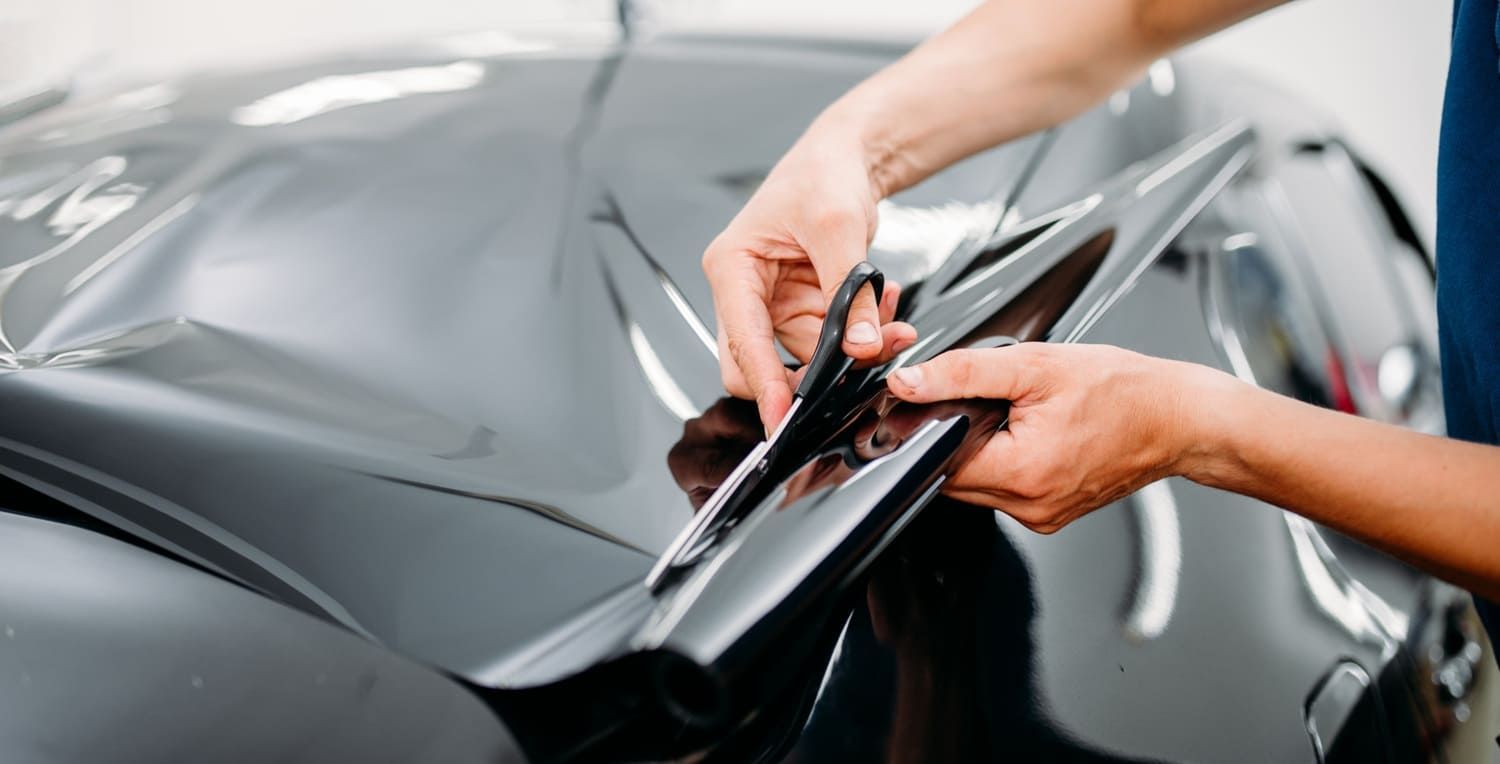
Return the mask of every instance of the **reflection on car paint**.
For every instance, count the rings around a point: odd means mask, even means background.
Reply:
[[[445,93],[472,88],[482,81],[486,69],[480,62],[465,60],[442,65],[324,76],[263,97],[232,112],[229,119],[236,124],[253,127],[285,125],[316,117],[340,109],[388,101],[415,95]]]
[[[786,761],[1125,761],[1138,760],[1099,749],[1059,728],[1039,704],[1034,626],[1038,605],[1027,563],[1012,541],[997,529],[991,511],[944,499],[933,504],[871,572],[840,640],[827,683]]]
[[[19,252],[5,253],[6,259],[17,258],[0,266],[0,353],[0,363],[18,367],[24,363],[17,358],[17,351],[29,338],[18,337],[13,326],[14,318],[11,307],[12,295],[23,280],[43,266],[68,252],[89,235],[135,206],[146,191],[144,186],[129,182],[113,183],[124,174],[128,163],[123,156],[106,156],[93,161],[46,188],[27,195],[0,200],[1,225],[8,218],[9,225],[20,226],[38,217],[53,237],[62,239],[33,254]],[[107,266],[110,253],[101,258]],[[52,214],[41,217],[49,209]],[[64,294],[72,290],[64,287]]]
[[[645,699],[636,688],[609,704],[637,705],[629,725],[605,731],[569,727],[562,738],[648,740],[675,723],[693,732],[682,742],[713,737],[799,680],[787,670],[804,662],[810,645],[794,635],[827,629],[826,608],[852,574],[870,562],[935,493],[947,471],[983,444],[1004,417],[1004,404],[973,402],[914,407],[887,401],[882,377],[889,366],[846,373],[828,391],[804,402],[820,429],[785,433],[776,451],[794,459],[790,472],[764,455],[764,445],[753,449],[738,468],[723,473],[724,459],[702,469],[675,447],[668,461],[696,504],[708,472],[739,482],[749,468],[764,479],[738,483],[735,491],[717,499],[724,519],[699,541],[687,541],[688,562],[681,564],[675,543],[657,565],[673,575],[649,581],[654,599],[643,622],[618,634],[621,645],[589,640],[598,658],[583,659],[577,639],[558,640],[551,654],[572,653],[586,670],[551,687],[530,687],[518,676],[493,678],[515,694],[555,695],[569,686],[602,685],[591,692],[612,691],[600,677],[655,663],[674,679],[654,682]],[[948,288],[927,290],[908,317],[927,339],[929,357],[943,345],[972,345],[1000,333],[1026,340],[1075,338],[1120,297],[1182,224],[1244,164],[1248,131],[1233,126],[1186,142],[1120,175],[1087,201],[1064,209],[1036,238]],[[1155,636],[1165,627],[1175,595],[1174,550],[1158,545],[1142,548],[1148,594],[1136,627],[1144,635]],[[685,439],[723,426],[727,403],[685,427]],[[1169,531],[1158,512],[1149,517],[1153,541]],[[558,741],[529,739],[528,745],[551,751]],[[618,601],[610,598],[594,608],[618,614]],[[629,756],[628,749],[605,748],[599,755]]]
[[[0,321],[28,354],[86,350],[123,331],[155,326],[127,352],[0,377],[0,401],[7,411],[0,471],[76,504],[99,521],[443,671],[529,737],[577,722],[624,688],[693,676],[680,662],[641,664],[596,684],[562,685],[585,663],[636,632],[653,603],[639,579],[714,478],[681,478],[680,463],[716,459],[732,468],[743,438],[712,423],[721,389],[712,347],[712,305],[697,262],[704,247],[819,107],[885,60],[812,44],[717,43],[682,37],[587,53],[487,61],[474,84],[424,97],[384,80],[296,90],[329,79],[428,68],[459,84],[463,51],[183,81],[108,107],[66,104],[0,133],[0,196],[12,204],[110,156],[128,162],[122,174],[84,196],[71,235],[46,228],[45,209],[20,226],[0,216],[0,251],[30,257],[76,234],[104,212],[88,199],[136,195],[135,203],[14,286]],[[787,647],[766,677],[784,685],[731,730],[694,739],[669,717],[657,737],[613,741],[647,759],[665,756],[664,743],[733,758],[777,749],[805,728],[805,748],[880,755],[929,744],[947,751],[1212,760],[1232,751],[1278,761],[1312,758],[1301,712],[1308,690],[1339,656],[1353,656],[1380,687],[1433,673],[1402,661],[1434,638],[1412,635],[1387,662],[1372,638],[1355,639],[1312,599],[1294,538],[1277,509],[1172,481],[1179,555],[1172,580],[1166,515],[1123,507],[1094,514],[1056,536],[1036,537],[985,511],[950,524],[933,510],[915,520],[916,552],[900,536],[868,569],[882,583],[852,582],[853,602],[807,606],[809,648]],[[1171,206],[1218,181],[1189,171],[1180,189],[1162,174],[1154,226],[1110,219],[1101,189],[1133,163],[1255,108],[1243,99],[1215,107],[1196,68],[1173,68],[1169,95],[1160,68],[1137,88],[1055,131],[980,156],[892,200],[904,210],[993,210],[992,260],[955,258],[926,297],[917,283],[908,311],[964,342],[995,332],[1086,338],[1207,363],[1223,362],[1199,316],[1207,262],[1197,243],[1253,231],[1262,247],[1365,273],[1376,247],[1296,246],[1277,237],[1346,209],[1341,229],[1380,239],[1349,185],[1311,183],[1316,193],[1262,215],[1258,204],[1285,169],[1281,134],[1319,134],[1302,123],[1255,138],[1256,172],[1241,176],[1185,231]],[[1420,633],[1439,597],[1431,582],[1330,533],[1325,551]],[[961,282],[1007,289],[1013,274],[985,281],[1011,255],[1061,257],[987,323],[960,330],[938,306],[941,291]],[[852,469],[897,447],[909,422],[885,420],[810,464],[785,510],[826,501]],[[940,575],[974,597],[934,597],[995,641],[943,655],[948,624],[888,617]],[[905,644],[909,680],[937,661],[945,687],[899,701],[849,679],[874,675]],[[235,110],[290,91],[261,117],[305,117],[254,129],[228,120]],[[1169,618],[1144,618],[1151,639],[1131,638],[1136,602],[1159,614],[1169,579],[1177,585]],[[1084,198],[1102,211],[1059,217],[1009,251],[1027,225]],[[1080,303],[1115,308],[1064,315],[1044,297],[1074,296],[1100,274]],[[185,689],[223,692],[211,668],[178,672]],[[1373,363],[1394,346],[1376,325],[1359,356]],[[1431,701],[1385,718],[1426,730]],[[1136,187],[1115,189],[1139,214],[1155,203]],[[970,578],[942,565],[981,567],[989,554],[995,580]],[[667,406],[646,365],[686,397]],[[1339,600],[1371,604],[1331,572]],[[978,700],[976,705],[925,708],[926,698]],[[1238,159],[1237,136],[1206,155]],[[1255,114],[1298,120],[1296,105]],[[1425,747],[1441,735],[1391,733]],[[1164,246],[1173,262],[1142,270]],[[73,719],[44,703],[39,719]],[[1338,168],[1308,161],[1313,180]],[[1359,318],[1341,301],[1334,318]]]
[[[1182,551],[1181,533],[1177,506],[1168,481],[1157,481],[1143,487],[1128,499],[1137,529],[1138,572],[1134,592],[1125,613],[1123,627],[1125,635],[1132,640],[1143,641],[1160,637],[1170,622],[1178,593]]]
[[[1408,623],[1407,615],[1394,609],[1359,581],[1352,578],[1334,556],[1314,524],[1298,515],[1285,513],[1285,519],[1301,574],[1308,593],[1319,609],[1356,639],[1369,641],[1385,653],[1394,649],[1406,635]]]

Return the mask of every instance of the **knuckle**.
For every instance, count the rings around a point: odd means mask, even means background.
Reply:
[[[750,395],[750,391],[746,385],[744,379],[737,369],[730,366],[721,366],[720,373],[721,382],[724,387],[732,396],[744,398]]]
[[[1022,359],[1032,370],[1048,377],[1055,376],[1062,361],[1056,347],[1052,343],[1039,342],[1032,342],[1019,346],[1027,348],[1026,357]]]
[[[716,238],[705,250],[702,256],[701,261],[702,267],[707,271],[712,270],[722,262],[727,255],[728,249],[724,243],[722,238]]]
[[[746,341],[743,335],[735,332],[727,332],[725,341],[731,357],[738,359],[746,351]]]
[[[1054,520],[1034,524],[1029,526],[1033,531],[1041,535],[1052,535],[1062,528],[1062,524]]]
[[[958,390],[969,390],[975,378],[973,357],[969,351],[950,354],[942,363],[938,371],[949,380],[951,385]]]
[[[1011,347],[1009,351],[1021,356],[1027,361],[1040,361],[1049,357],[1055,346],[1049,342],[1033,340],[1020,343]]]
[[[749,360],[751,356],[750,339],[744,335],[734,332],[729,332],[726,336],[726,345],[730,356],[733,361],[747,377],[750,376]]]
[[[814,211],[811,217],[812,225],[820,231],[826,233],[838,232],[848,227],[854,221],[854,215],[845,208],[834,206],[828,206]]]
[[[1009,512],[1016,520],[1029,528],[1034,528],[1045,523],[1048,519],[1040,505],[1035,503],[1024,503],[1020,506],[1012,509]]]
[[[1027,503],[1014,514],[1016,519],[1034,531],[1045,534],[1051,534],[1061,527],[1060,514],[1052,503],[1045,501],[1034,501]]]

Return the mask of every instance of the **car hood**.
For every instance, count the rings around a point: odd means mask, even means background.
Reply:
[[[524,645],[644,576],[695,508],[667,461],[686,424],[720,400],[711,299],[698,267],[699,255],[819,108],[897,53],[881,46],[666,39],[638,47],[573,47],[463,59],[401,56],[160,85],[53,111],[0,132],[0,407],[0,473],[77,506],[144,540],[459,676],[485,678]],[[1088,570],[1134,571],[1108,519],[1036,549],[1043,631],[1067,643],[1048,664],[1049,698],[1080,726],[1154,750],[1145,729],[1164,735],[1163,751],[1213,751],[1201,733],[1108,721],[1128,687],[1088,699],[1101,660],[1149,697],[1174,696],[1177,710],[1202,712],[1207,673],[1180,682],[1166,675],[1185,660],[1269,696],[1279,687],[1298,687],[1281,716],[1251,719],[1237,741],[1297,740],[1275,749],[1306,752],[1296,703],[1350,639],[1315,613],[1288,615],[1308,647],[1298,664],[1257,670],[1253,659],[1276,657],[1285,638],[1255,625],[1271,591],[1245,578],[1271,557],[1282,566],[1272,585],[1299,597],[1286,527],[1271,509],[1230,516],[1214,493],[1188,487],[1186,497],[1221,507],[1218,519],[1173,532],[1213,549],[1219,522],[1268,545],[1184,579],[1178,642],[1120,635],[1110,600],[1130,597],[1124,586],[1092,587],[1086,607],[1067,606]],[[1032,138],[981,155],[884,205],[873,257],[898,281],[919,281],[963,237],[986,231],[1038,165],[1024,201],[1030,214],[1048,209],[1186,132],[1142,128],[1172,102],[1160,109],[1090,115],[1069,139]],[[1166,296],[1112,339],[1130,344],[1157,309],[1196,310],[1172,285],[1146,289]],[[1206,341],[1164,324],[1148,344],[1195,347],[1196,360],[1215,361]],[[1249,633],[1239,666],[1224,643],[1185,657],[1177,647]],[[1190,604],[1223,595],[1242,603],[1224,622]],[[1152,668],[1124,676],[1132,659]]]
[[[711,302],[696,262],[704,246],[819,105],[878,64],[876,56],[803,51],[781,66],[679,63],[670,49],[634,64],[612,48],[573,48],[532,55],[457,60],[392,58],[155,86],[56,111],[5,132],[0,152],[0,399],[14,416],[0,440],[7,474],[69,495],[154,543],[457,673],[469,674],[626,580],[640,578],[693,511],[664,458],[689,419],[722,395],[711,343]],[[733,92],[795,79],[809,62],[817,65],[816,86],[802,81],[773,123]],[[663,71],[685,88],[663,88]]]

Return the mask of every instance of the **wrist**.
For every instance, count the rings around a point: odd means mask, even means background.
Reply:
[[[1171,377],[1176,380],[1175,394],[1171,396],[1174,405],[1175,439],[1171,451],[1174,457],[1169,472],[1210,487],[1229,488],[1240,483],[1245,470],[1237,438],[1248,422],[1241,421],[1254,404],[1258,389],[1220,370],[1197,364],[1170,362],[1187,368]]]
[[[906,145],[896,131],[892,120],[883,118],[877,96],[867,92],[867,86],[860,86],[837,101],[820,115],[809,131],[855,149],[866,173],[876,202],[915,183],[920,178],[906,158]]]

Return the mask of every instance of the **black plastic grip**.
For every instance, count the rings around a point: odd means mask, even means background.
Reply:
[[[850,271],[829,305],[816,346],[808,363],[806,372],[796,391],[797,395],[806,398],[815,397],[835,383],[852,366],[852,360],[842,352],[842,344],[852,304],[860,289],[868,283],[872,286],[877,306],[881,299],[884,283],[883,273],[867,261],[856,264]]]

